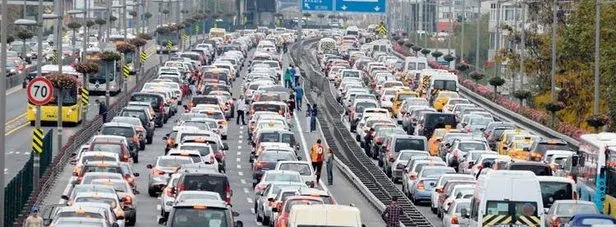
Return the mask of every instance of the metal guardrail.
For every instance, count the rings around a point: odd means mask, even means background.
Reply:
[[[356,152],[362,150],[356,143],[354,138],[345,130],[346,128],[340,117],[343,112],[343,108],[337,103],[335,98],[329,90],[329,81],[322,75],[312,68],[310,64],[314,65],[313,59],[307,59],[307,55],[303,52],[304,41],[299,44],[300,48],[293,48],[292,55],[294,62],[300,62],[300,68],[302,68],[307,95],[306,96],[310,103],[318,103],[322,110],[324,110],[324,114],[319,114],[318,117],[325,141],[327,141],[330,148],[337,151],[337,157],[340,162],[344,163],[348,168],[374,196],[383,204],[389,204],[393,196],[397,196],[399,204],[404,211],[404,215],[399,219],[404,226],[433,226],[418,210],[415,206],[377,166],[362,152]],[[314,99],[310,93],[313,90],[317,90],[317,100]],[[313,38],[305,43],[312,43],[318,40]]]
[[[474,103],[482,107],[502,120],[506,120],[513,123],[522,128],[533,131],[543,136],[562,139],[568,143],[573,148],[577,150],[579,146],[579,141],[532,120],[529,119],[519,114],[493,102],[490,100],[478,94],[463,86],[460,86],[460,94]],[[395,51],[391,51],[394,55],[404,60],[404,56]]]
[[[71,153],[79,149],[81,145],[89,141],[91,137],[98,133],[98,131],[103,124],[102,117],[99,115],[93,119],[82,123],[83,127],[69,138],[67,142],[53,159],[50,166],[44,174],[42,174],[39,183],[39,187],[35,189],[30,197],[21,210],[21,214],[13,224],[14,227],[21,227],[23,222],[27,216],[27,214],[33,206],[39,206],[43,201],[53,186],[56,182],[55,180],[59,174],[61,174],[64,167],[69,160]],[[124,92],[118,97],[121,97],[114,104],[110,106],[107,114],[108,118],[113,118],[129,101],[130,97],[128,94],[139,91],[146,82],[154,78],[156,74],[156,66],[147,70],[144,77],[133,89]]]

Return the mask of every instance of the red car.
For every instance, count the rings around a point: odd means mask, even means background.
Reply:
[[[283,204],[277,203],[277,206],[272,208],[272,212],[276,212],[279,213],[275,222],[276,227],[288,227],[288,216],[291,209],[294,205],[305,205],[324,204],[324,200],[318,197],[308,196],[291,196],[286,199]]]

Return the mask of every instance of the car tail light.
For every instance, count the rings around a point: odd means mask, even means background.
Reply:
[[[164,106],[165,105],[159,105],[159,112],[164,112],[165,111]]]
[[[413,180],[417,179],[417,173],[416,172],[412,172],[409,176],[410,179]]]
[[[477,168],[479,171],[483,169],[483,165],[481,164],[477,166]]]
[[[131,197],[127,196],[124,198],[124,204],[127,205],[132,205],[133,202]]]
[[[125,180],[130,184],[133,184],[134,182],[134,177],[128,176],[129,175],[125,176]]]
[[[376,140],[376,144],[378,145],[382,145],[384,140],[382,137],[378,137],[374,140]]]
[[[264,184],[257,184],[255,188],[255,192],[259,192],[263,191],[266,187],[268,185]]]
[[[154,169],[152,174],[155,176],[160,176],[165,175],[165,171],[157,169]]]
[[[139,143],[139,140],[136,134],[135,134],[132,139],[134,141],[132,142]]]
[[[455,225],[459,224],[457,216],[452,216],[454,217],[451,217],[450,223],[453,224],[457,224]]]
[[[578,198],[577,192],[574,191],[573,194],[573,200],[577,200]]]
[[[232,193],[231,188],[229,184],[228,183],[225,190],[226,192],[226,198],[225,200],[227,204],[231,204],[231,199]]]
[[[558,217],[552,217],[552,227],[559,227],[561,223],[561,219]]]
[[[210,156],[210,163],[214,163],[215,159],[215,157],[214,156]]]
[[[255,166],[257,170],[261,170],[262,169],[264,164],[262,163],[264,162],[257,162]]]
[[[182,183],[183,184],[179,184],[178,187],[177,193],[179,194],[180,192],[185,190],[186,188],[184,184]]]
[[[421,191],[425,190],[425,185],[423,181],[422,181],[418,182],[418,183],[416,187],[417,187],[417,190],[421,190]]]

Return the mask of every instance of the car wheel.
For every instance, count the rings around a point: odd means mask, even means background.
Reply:
[[[227,135],[223,135],[221,136],[222,140],[227,140]]]
[[[157,197],[157,194],[155,190],[153,189],[155,188],[148,188],[148,193],[150,197]]]
[[[143,144],[142,142],[140,145],[140,150],[145,150],[146,146],[145,140]]]
[[[433,214],[436,214],[437,212],[436,208],[431,207],[431,210]]]
[[[146,140],[147,145],[148,144],[152,144],[153,142],[153,137],[147,137]]]
[[[264,221],[262,221],[262,225],[268,225],[268,224],[270,220],[270,218],[265,216],[265,214],[262,220]]]

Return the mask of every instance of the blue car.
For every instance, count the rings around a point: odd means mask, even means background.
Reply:
[[[432,192],[436,186],[438,180],[439,179],[432,176],[428,176],[430,177],[421,177],[416,180],[411,186],[409,192],[409,196],[413,203],[416,204],[423,201],[431,201],[431,198]]]
[[[602,214],[580,214],[578,215],[574,215],[565,226],[568,227],[590,227],[594,225],[601,225],[603,226],[616,225],[616,219],[615,219],[610,216]]]

